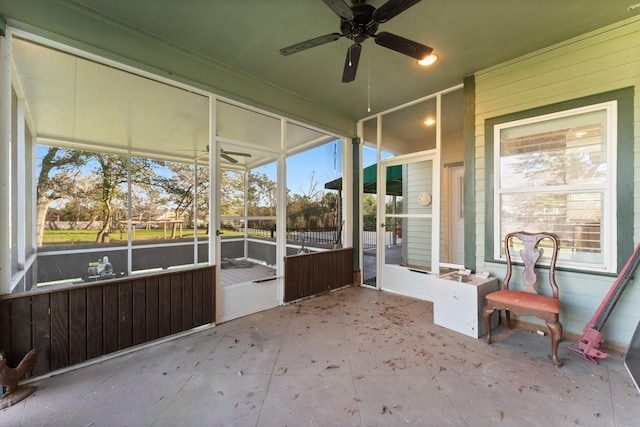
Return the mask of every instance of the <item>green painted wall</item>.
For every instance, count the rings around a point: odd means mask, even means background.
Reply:
[[[621,214],[634,224],[627,232],[633,235],[633,247],[640,239],[640,18],[633,18],[481,71],[475,74],[475,173],[475,221],[476,235],[475,258],[478,271],[488,271],[499,278],[504,277],[505,265],[488,261],[492,254],[486,253],[485,242],[489,236],[485,232],[487,216],[492,214],[486,206],[486,191],[485,165],[492,160],[485,157],[485,121],[501,116],[629,87],[634,87],[633,108],[633,136],[628,136],[633,144],[633,161],[624,166],[633,183],[632,190],[622,204],[627,208]],[[559,271],[557,276],[562,304],[561,320],[567,333],[580,335],[615,280],[615,276]],[[640,318],[640,280],[628,286],[604,328],[605,341],[627,346]],[[618,255],[623,265],[630,253]],[[537,323],[535,319],[524,320]]]

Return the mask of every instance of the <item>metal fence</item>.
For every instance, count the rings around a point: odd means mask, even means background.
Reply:
[[[324,244],[333,244],[340,241],[338,234],[339,232],[338,227],[320,228],[300,227],[298,228],[288,228],[286,234],[288,241],[298,241],[307,243]],[[250,236],[266,237],[271,238],[275,238],[275,229],[271,228],[267,229],[255,228],[248,228],[247,231]]]

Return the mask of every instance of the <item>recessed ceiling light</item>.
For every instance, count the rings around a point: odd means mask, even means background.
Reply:
[[[424,122],[425,125],[430,126],[434,125],[435,123],[435,119],[431,118],[427,118]]]
[[[422,66],[428,66],[433,64],[438,61],[439,58],[438,55],[432,53],[428,56],[422,59],[417,61],[418,64]]]

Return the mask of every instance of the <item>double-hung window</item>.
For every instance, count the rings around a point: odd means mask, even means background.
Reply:
[[[558,266],[615,273],[617,232],[616,222],[617,202],[616,197],[617,100],[600,103],[496,124],[493,128],[493,180],[494,192],[493,257],[500,260],[504,257],[502,241],[507,233],[515,231],[552,232],[559,237],[561,244]]]

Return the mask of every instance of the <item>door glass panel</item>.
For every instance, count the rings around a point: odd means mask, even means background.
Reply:
[[[210,195],[209,182],[210,168],[206,165],[196,165],[197,181],[199,185],[197,191],[197,205],[194,228],[198,243],[197,258],[197,263],[208,263],[210,222],[209,211],[210,204],[209,203]]]
[[[432,191],[433,163],[431,159],[385,167],[385,184],[386,188],[385,205],[385,265],[395,265],[404,266],[421,271],[432,271]],[[385,281],[393,277],[387,277],[385,272]]]
[[[395,240],[395,244],[385,244],[385,264],[403,266],[422,271],[432,271],[431,264],[431,232],[432,218],[404,218],[398,221],[398,225],[402,224],[402,227],[398,227],[395,232],[387,231],[389,241]],[[387,220],[390,224],[394,218],[388,217]]]
[[[277,172],[278,166],[274,153],[236,144],[221,144],[220,159],[221,164],[220,231],[224,233],[218,238],[220,254],[220,286],[217,293],[217,321],[222,322],[276,306],[279,302],[279,288],[281,284],[277,276],[278,259],[277,254],[276,204]]]
[[[228,168],[222,170],[221,193],[221,255],[221,286],[227,286],[239,283],[252,282],[275,276],[276,258],[276,181],[277,165],[275,160],[248,170]],[[264,161],[260,155],[242,156],[236,153],[246,153],[241,149],[231,147],[222,152],[231,153],[230,156],[242,157],[251,162],[252,157],[260,157]]]
[[[251,169],[248,174],[247,181],[248,185],[247,198],[247,235],[246,258],[256,266],[256,275],[260,275],[259,279],[275,276],[275,268],[277,263],[276,248],[276,232],[277,162],[274,160],[267,164]]]

